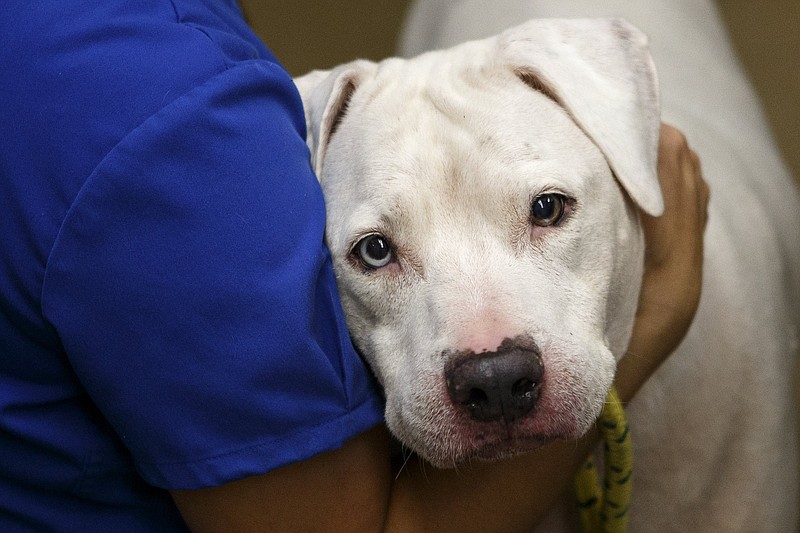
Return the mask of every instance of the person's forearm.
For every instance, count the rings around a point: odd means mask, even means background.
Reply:
[[[677,345],[680,340],[675,340],[675,336],[671,330],[665,330],[663,316],[659,315],[651,315],[640,311],[637,316],[636,328],[639,333],[632,338],[626,354],[618,364],[615,382],[621,401],[625,405],[632,400],[639,390]]]
[[[561,498],[567,497],[574,475],[598,439],[598,432],[594,427],[587,435],[577,441],[556,441],[541,448],[514,458],[496,462],[476,462],[450,470],[439,470],[417,461],[405,466],[395,482],[386,530],[390,532],[423,531],[450,532],[509,532],[528,531],[540,521]]]
[[[541,448],[510,459],[493,462],[476,461],[450,470],[439,470],[417,459],[409,460],[396,478],[390,478],[385,450],[387,446],[385,427],[376,428],[351,440],[342,448],[261,476],[257,476],[216,488],[173,492],[176,502],[192,528],[197,531],[252,531],[298,529],[313,531],[379,531],[403,533],[410,531],[463,532],[473,531],[482,533],[528,531],[538,524],[561,498],[568,497],[574,475],[599,438],[595,426],[580,440],[552,442]],[[625,356],[618,368],[617,385],[622,400],[627,401],[649,375],[653,365],[650,361],[664,359],[654,354],[670,349],[670,344],[651,343],[658,321],[651,327],[648,320],[637,320],[632,343],[642,356]],[[271,497],[258,505],[265,494]]]

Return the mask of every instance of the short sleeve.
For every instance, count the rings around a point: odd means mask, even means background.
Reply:
[[[60,337],[69,360],[90,397],[120,436],[146,482],[169,489],[210,486],[264,472],[342,445],[344,441],[382,421],[382,403],[368,372],[350,344],[335,286],[329,253],[324,245],[324,201],[308,161],[301,104],[290,78],[281,68],[264,61],[250,61],[227,70],[169,104],[125,137],[104,159],[84,185],[66,217],[47,264],[42,309]]]

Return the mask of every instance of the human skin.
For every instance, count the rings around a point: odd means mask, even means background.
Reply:
[[[342,448],[263,474],[209,488],[171,492],[174,500],[191,530],[199,532],[303,531],[314,532],[397,532],[420,531],[496,532],[527,531],[538,523],[569,486],[575,472],[599,437],[594,429],[578,441],[557,441],[530,452],[502,461],[464,464],[453,470],[438,470],[414,457],[396,474],[391,471],[388,433],[383,425],[350,439]],[[709,193],[702,176],[699,160],[679,131],[663,124],[659,149],[658,173],[665,200],[665,214],[657,219],[641,214],[646,239],[645,270],[636,318],[628,350],[617,367],[616,386],[623,402],[628,402],[685,336],[699,303],[702,275],[703,237]]]

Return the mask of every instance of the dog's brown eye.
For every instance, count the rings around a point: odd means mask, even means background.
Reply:
[[[531,214],[532,222],[538,226],[551,226],[557,224],[561,219],[564,213],[565,205],[565,199],[561,194],[544,194],[539,196],[534,199],[531,210]]]
[[[355,250],[361,262],[368,268],[373,269],[377,269],[387,265],[392,261],[392,253],[390,243],[383,235],[377,234],[371,234],[361,239],[356,245]]]

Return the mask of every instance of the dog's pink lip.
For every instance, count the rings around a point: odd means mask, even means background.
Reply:
[[[471,451],[467,451],[466,455],[456,462],[462,462],[472,458],[477,459],[491,461],[527,452],[541,447],[562,437],[541,435],[513,435],[502,438],[494,438],[487,442],[480,443]]]

